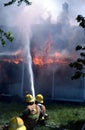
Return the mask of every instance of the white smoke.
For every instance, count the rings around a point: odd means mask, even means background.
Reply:
[[[72,0],[44,0],[40,1],[42,0],[29,0],[32,1],[32,5],[28,6],[27,6],[23,1],[21,6],[17,6],[17,2],[10,6],[6,7],[4,7],[4,3],[8,2],[10,0],[2,0],[4,1],[0,1],[0,25],[4,25],[13,26],[18,25],[16,26],[27,27],[31,25],[29,24],[35,24],[40,22],[40,18],[47,19],[49,16],[50,14],[51,18],[51,19],[53,23],[57,21],[57,17],[61,14],[62,10],[62,4],[66,2],[67,3],[69,4],[69,17],[71,17],[71,22],[72,24],[75,23],[75,17],[79,14],[85,15],[85,1],[83,0],[76,1]]]

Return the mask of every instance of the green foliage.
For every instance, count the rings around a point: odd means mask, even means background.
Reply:
[[[76,69],[75,73],[71,78],[73,79],[71,80],[76,79],[77,79],[81,77],[81,76],[85,77],[85,71],[84,73],[85,65],[85,53],[83,51],[85,51],[85,47],[79,45],[74,49],[77,51],[81,51],[83,52],[80,52],[80,58],[77,58],[76,61],[73,62],[68,65],[72,68],[75,68]]]
[[[76,71],[74,75],[73,75],[71,79],[74,80],[72,79],[77,79],[81,77],[82,76],[82,72],[78,71]]]
[[[78,15],[76,19],[77,21],[78,23],[79,21],[79,26],[82,26],[80,27],[85,28],[85,17],[81,16],[83,15]]]
[[[68,64],[71,66],[69,67],[73,67],[77,69],[78,70],[82,70],[83,68],[83,66],[80,62],[79,64],[79,60],[76,60],[78,61]],[[80,60],[82,60],[81,58]]]
[[[79,45],[77,45],[75,49],[76,51],[80,51],[80,57],[77,58],[76,61],[73,62],[68,65],[72,68],[76,68],[74,69],[76,70],[74,74],[71,78],[73,81],[73,79],[77,79],[81,77],[81,76],[84,77],[85,77],[85,46]],[[82,26],[80,27],[85,28],[85,17],[81,16],[83,15],[78,15],[76,19],[77,21],[78,23],[79,21],[79,26]]]
[[[0,29],[0,39],[2,46],[5,46],[6,44],[6,39],[8,39],[11,43],[14,39],[14,38],[11,32],[5,32],[4,30]]]
[[[80,45],[76,46],[75,51],[76,49],[76,51],[81,49],[82,47],[83,46]]]
[[[4,6],[8,6],[13,4],[17,1],[19,7],[22,3],[23,1],[24,3],[25,1],[26,5],[31,5],[32,3],[27,0],[12,0],[7,3],[4,3]]]

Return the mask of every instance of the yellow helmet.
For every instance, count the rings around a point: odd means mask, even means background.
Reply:
[[[27,94],[25,97],[25,101],[28,103],[34,102],[35,101],[33,96],[31,94]]]
[[[11,118],[11,120],[9,121],[9,125],[8,130],[26,130],[26,128],[23,121],[20,117],[15,117]]]
[[[42,94],[38,94],[36,97],[36,101],[39,103],[43,103],[43,99],[44,99]]]

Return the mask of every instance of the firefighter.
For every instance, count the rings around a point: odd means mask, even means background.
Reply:
[[[38,124],[45,125],[46,123],[47,118],[48,120],[48,114],[46,114],[46,108],[44,104],[44,98],[42,94],[38,94],[37,96],[36,94],[35,102],[40,108],[40,113],[39,117]]]
[[[26,126],[24,124],[23,120],[19,117],[12,117],[9,122],[8,124],[3,127],[3,130],[26,130]]]
[[[36,125],[39,118],[40,112],[40,107],[35,104],[35,99],[31,94],[27,94],[25,98],[26,100],[27,106],[25,110],[23,112],[21,118],[23,119],[24,123],[27,128],[27,130],[33,130]]]

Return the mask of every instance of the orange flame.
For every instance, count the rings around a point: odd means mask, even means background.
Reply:
[[[64,59],[66,58],[63,58],[61,54],[58,52],[53,53],[55,54],[49,55],[42,55],[44,54],[40,55],[38,54],[40,53],[36,54],[37,53],[33,54],[33,55],[32,59],[34,64],[37,65],[42,66],[46,64],[51,64],[56,63],[60,64],[58,63],[63,64],[68,64],[68,61]]]
[[[45,59],[44,58],[39,56],[40,57],[33,57],[33,63],[36,65],[42,66],[46,64],[51,64],[55,63],[60,64],[69,64],[67,63],[69,62],[64,59],[56,57],[49,57]]]
[[[34,58],[33,59],[33,63],[36,65],[40,65],[40,66],[44,65],[44,63],[42,57],[36,57]]]
[[[21,62],[23,62],[24,59],[23,58],[11,59],[6,58],[8,59],[4,58],[6,59],[1,59],[0,61],[4,61],[5,62],[18,64]]]
[[[23,55],[24,55],[22,51],[20,50],[15,51],[17,52],[11,53],[11,55],[5,58],[5,56],[2,56],[1,60],[0,58],[0,61],[4,61],[5,62],[19,64],[20,62],[24,62],[24,58]],[[10,58],[10,56],[11,56],[11,57]]]
[[[68,60],[59,52],[58,51],[54,52],[51,54],[51,50],[52,40],[51,34],[50,37],[48,41],[47,41],[45,45],[46,45],[43,50],[43,47],[42,49],[39,53],[39,49],[38,51],[37,48],[34,48],[33,52],[32,50],[32,59],[34,64],[37,65],[42,66],[46,64],[54,64],[54,63],[66,65],[67,64],[69,64]],[[73,59],[71,57],[68,58]]]

